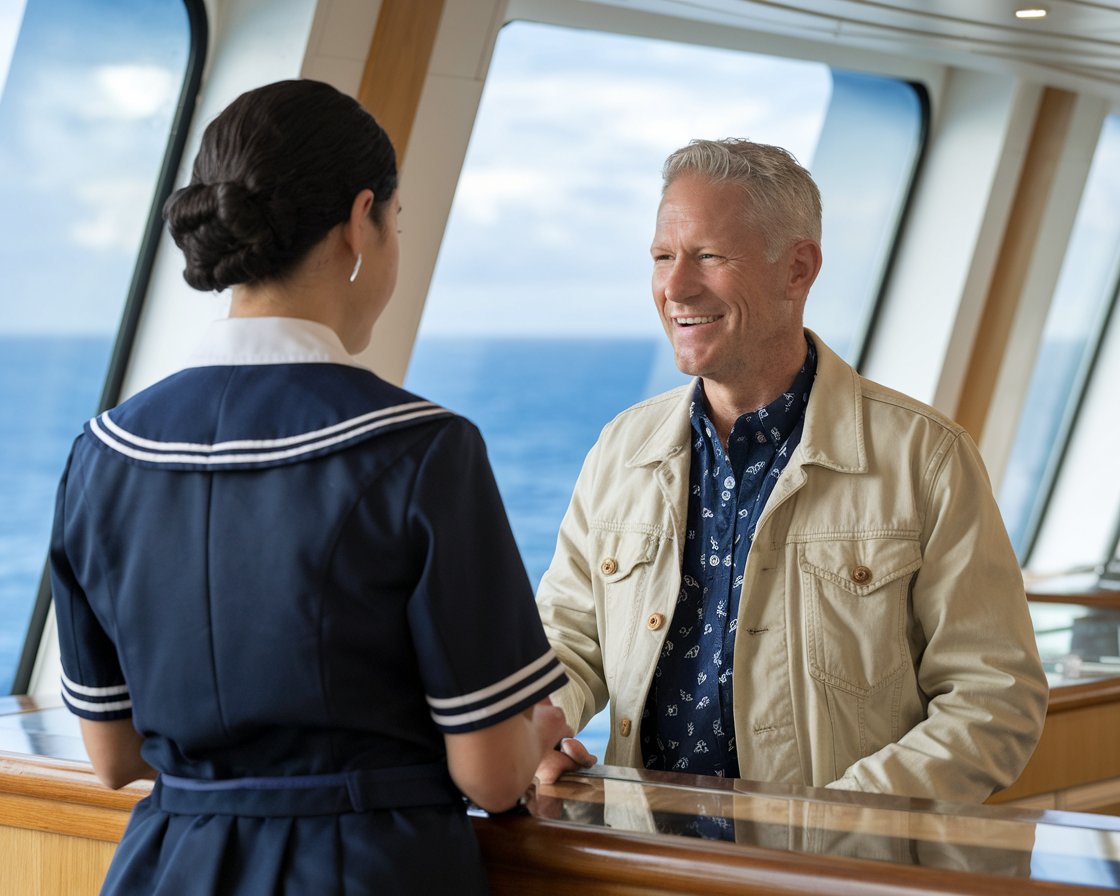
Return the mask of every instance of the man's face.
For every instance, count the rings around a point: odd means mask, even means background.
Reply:
[[[659,209],[651,253],[653,261],[652,289],[656,306],[674,350],[677,367],[683,372],[732,389],[749,379],[773,350],[788,345],[791,338],[802,340],[801,302],[791,294],[787,281],[790,269],[786,253],[776,262],[767,261],[767,245],[762,235],[744,222],[746,195],[737,185],[716,183],[688,174],[680,176],[665,190]]]

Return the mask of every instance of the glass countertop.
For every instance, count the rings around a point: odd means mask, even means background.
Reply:
[[[601,766],[532,789],[527,812],[540,820],[590,832],[622,832],[668,838],[663,843],[703,843],[733,856],[747,846],[806,856],[849,858],[987,875],[1010,879],[1087,887],[1120,888],[1120,817],[1048,810],[943,803],[889,796]],[[78,722],[65,708],[25,698],[0,698],[0,752],[85,762]],[[1068,638],[1058,646],[1065,657]]]
[[[1120,610],[1113,607],[1095,607],[1091,604],[1049,603],[1032,600],[1029,606],[1035,629],[1038,646],[1051,687],[1086,683],[1120,676]]]
[[[1120,887],[1120,818],[1082,813],[952,804],[888,796],[597,766],[585,772],[566,776],[554,785],[537,785],[528,807],[534,816],[575,825],[727,843],[727,847],[748,846],[821,856],[869,860],[1025,880],[1090,887]]]

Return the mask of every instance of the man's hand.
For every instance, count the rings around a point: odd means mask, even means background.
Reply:
[[[556,782],[562,774],[582,768],[588,768],[596,763],[597,757],[591,754],[580,741],[569,737],[561,740],[559,749],[546,751],[536,771],[535,781],[540,784],[551,784]]]

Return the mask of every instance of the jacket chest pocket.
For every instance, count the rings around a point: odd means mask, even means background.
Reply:
[[[597,565],[592,571],[607,599],[618,599],[619,594],[637,600],[644,592],[644,585],[649,570],[657,554],[659,539],[655,534],[643,530],[633,531],[618,531],[608,530],[595,533],[595,552],[593,558]]]
[[[893,537],[810,542],[799,545],[798,558],[804,595],[805,625],[810,673],[818,680],[862,696],[893,680],[909,661],[906,633],[909,582],[922,563],[920,547],[916,539]]]
[[[632,646],[639,621],[644,621],[647,614],[647,605],[651,600],[651,575],[661,539],[656,533],[643,529],[617,531],[613,528],[594,531],[594,566],[591,572],[595,579],[595,590],[601,594],[605,629],[601,635],[604,641],[604,656],[608,662],[613,658],[622,663]]]

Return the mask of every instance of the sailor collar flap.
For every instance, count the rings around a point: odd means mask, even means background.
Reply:
[[[136,466],[169,470],[200,471],[260,469],[294,463],[346,449],[376,436],[437,418],[452,416],[451,412],[383,381],[367,370],[330,364],[303,364],[189,368],[151,387],[125,403],[90,420],[84,430],[98,447],[114,453]]]

